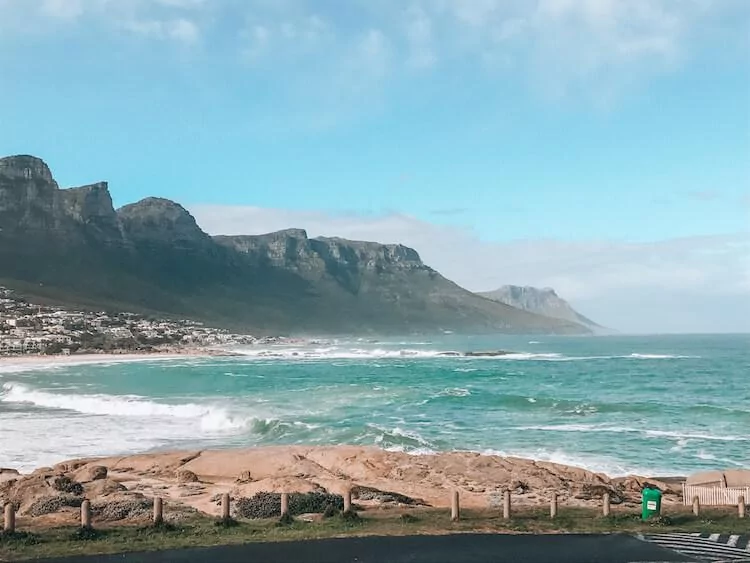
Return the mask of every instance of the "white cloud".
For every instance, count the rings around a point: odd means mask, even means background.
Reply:
[[[418,250],[424,261],[458,283],[474,291],[489,290],[508,283],[554,287],[584,313],[597,321],[623,331],[644,332],[691,332],[750,331],[750,237],[746,234],[675,239],[643,243],[608,241],[521,240],[506,242],[487,242],[465,229],[435,225],[401,214],[372,215],[330,214],[321,212],[196,205],[190,208],[201,226],[211,234],[257,234],[292,227],[306,228],[311,236],[341,236],[346,238],[405,244]]]
[[[364,70],[368,75],[378,78],[385,76],[389,72],[392,49],[390,42],[382,31],[378,29],[369,29],[360,37],[356,44],[354,55],[353,64],[356,68],[351,69],[356,72]]]
[[[201,33],[197,16],[210,7],[207,0],[0,0],[0,28],[6,22],[15,33],[30,33],[41,34],[54,31],[56,25],[86,25],[90,29],[96,26],[111,27],[129,32],[137,36],[143,36],[185,44],[195,43],[200,37]]]
[[[185,9],[191,9],[204,6],[208,3],[208,0],[152,0],[157,4],[165,6],[174,7]]]
[[[44,0],[40,8],[41,12],[44,16],[66,20],[74,20],[78,18],[83,14],[85,9],[84,0]]]
[[[356,50],[368,52],[375,63],[375,76],[383,81],[402,79],[411,73],[445,64],[475,65],[477,72],[513,73],[512,80],[526,80],[545,96],[581,98],[607,104],[654,76],[677,68],[708,41],[721,41],[721,48],[746,47],[746,32],[750,17],[750,3],[741,0],[411,0],[407,3],[397,0],[350,0],[345,10],[307,0],[0,0],[0,25],[5,30],[42,33],[51,25],[78,22],[87,26],[112,26],[188,44],[205,35],[208,50],[220,43],[211,41],[221,33],[223,39],[235,37],[237,51],[254,64],[268,63],[277,72],[306,65],[322,67],[322,76],[347,66]],[[207,29],[218,21],[221,28]]]
[[[186,44],[191,44],[197,42],[200,36],[200,30],[194,22],[184,18],[167,20],[156,20],[136,19],[122,23],[122,27],[131,32],[156,39],[162,40],[167,39]]]
[[[656,75],[675,70],[708,42],[721,37],[725,49],[733,44],[743,49],[750,16],[750,3],[733,0],[715,1],[705,0],[471,0],[422,0],[419,5],[441,31],[442,49],[476,61],[499,73],[512,71],[516,78],[526,79],[543,97],[572,97],[607,104]]]
[[[433,27],[431,18],[420,7],[413,7],[406,12],[406,27],[405,31],[409,49],[407,64],[416,68],[428,68],[434,66],[437,62],[433,37]]]
[[[254,64],[268,61],[277,64],[299,59],[308,56],[319,56],[317,49],[326,43],[331,37],[331,31],[327,21],[315,13],[289,14],[280,14],[273,10],[269,12],[260,11],[252,12],[239,32],[240,51],[241,57],[246,62]]]
[[[668,71],[681,60],[687,48],[687,38],[691,29],[699,24],[702,11],[701,4],[689,0],[678,4],[669,0],[540,0],[536,2],[517,2],[505,0],[453,1],[443,5],[443,10],[454,17],[456,24],[455,32],[466,36],[471,50],[486,63],[498,62],[501,68],[526,69],[529,79],[547,96],[557,97],[582,93],[600,99],[608,97],[653,73]]]
[[[200,33],[199,29],[195,23],[185,18],[181,18],[167,22],[166,21],[165,28],[168,37],[185,43],[193,43],[198,40]]]

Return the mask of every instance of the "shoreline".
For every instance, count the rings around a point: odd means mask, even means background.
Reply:
[[[562,467],[577,470],[599,476],[611,481],[620,481],[634,476],[674,485],[681,485],[687,478],[687,474],[639,471],[635,469],[611,472],[568,461],[558,461],[544,457],[532,457],[525,455],[506,454],[492,450],[476,450],[455,448],[441,450],[425,449],[408,450],[400,448],[386,448],[373,444],[356,445],[345,443],[320,443],[312,445],[283,443],[277,444],[267,444],[246,446],[213,444],[205,450],[199,450],[187,443],[182,447],[162,446],[140,450],[111,451],[102,453],[82,454],[76,457],[60,456],[47,462],[33,464],[15,465],[11,462],[0,463],[0,483],[3,470],[15,472],[22,476],[27,476],[46,468],[54,468],[83,460],[106,460],[153,456],[157,457],[197,451],[206,452],[234,452],[241,454],[249,451],[264,450],[278,450],[300,448],[335,450],[341,448],[357,448],[363,450],[370,450],[387,455],[407,456],[416,460],[426,460],[443,456],[467,456],[479,458],[494,458],[514,460],[548,466]]]

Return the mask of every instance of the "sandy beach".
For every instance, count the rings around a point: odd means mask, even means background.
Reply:
[[[27,517],[41,516],[64,521],[76,517],[76,511],[55,500],[73,490],[97,503],[147,500],[159,495],[172,507],[187,507],[211,515],[219,514],[218,498],[227,492],[235,499],[252,496],[259,492],[325,492],[340,494],[351,488],[357,504],[367,507],[422,505],[436,507],[449,506],[451,491],[459,491],[463,506],[481,508],[497,506],[504,491],[511,490],[515,504],[544,506],[555,492],[564,506],[596,506],[606,491],[614,504],[640,502],[640,490],[647,480],[641,477],[613,478],[570,466],[516,458],[507,458],[464,452],[450,452],[431,455],[412,455],[369,447],[349,446],[312,447],[298,446],[280,446],[249,449],[171,452],[69,461],[22,476],[13,470],[0,470],[0,502],[12,502],[19,508],[19,515]],[[679,484],[653,480],[647,481],[664,491],[666,503],[679,502]],[[39,506],[54,506],[50,514]]]

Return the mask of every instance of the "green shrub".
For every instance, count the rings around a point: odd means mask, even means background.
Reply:
[[[281,493],[260,492],[251,497],[245,497],[237,499],[234,510],[236,516],[242,518],[255,519],[272,518],[280,516],[281,510]],[[289,514],[293,516],[301,514],[312,513],[325,514],[328,509],[339,511],[343,510],[343,496],[317,492],[309,493],[293,493],[289,495]]]

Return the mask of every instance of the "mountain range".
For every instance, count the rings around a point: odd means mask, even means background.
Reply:
[[[91,308],[126,310],[191,318],[218,325],[265,333],[318,334],[439,332],[580,334],[590,332],[589,326],[574,318],[554,318],[531,312],[466,291],[423,263],[416,251],[403,245],[352,241],[336,238],[309,238],[304,230],[293,229],[257,236],[210,236],[202,231],[188,211],[176,202],[151,197],[115,210],[106,182],[61,190],[44,161],[33,156],[13,156],[0,159],[0,284],[45,301]]]

